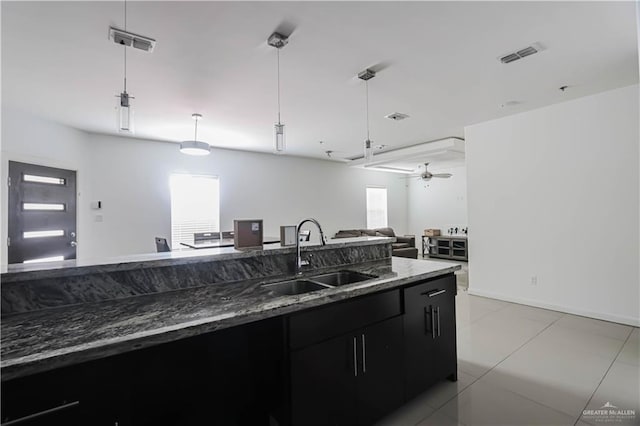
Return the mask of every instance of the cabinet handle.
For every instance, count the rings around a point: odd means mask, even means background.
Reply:
[[[366,350],[365,335],[363,334],[361,335],[362,343],[362,354],[363,370],[363,374],[366,373]]]
[[[8,426],[18,424],[30,420],[36,419],[42,416],[53,413],[73,407],[78,405],[81,403],[78,401],[74,401],[69,403],[68,403],[49,409],[45,410],[6,422],[2,423],[1,426]]]
[[[354,335],[353,340],[353,352],[354,372],[354,376],[357,377],[357,339]]]
[[[435,320],[435,315],[436,311],[433,306],[432,308],[431,306],[431,315],[432,325],[431,329],[432,333],[432,339],[435,339],[436,335]]]
[[[441,289],[443,290],[438,290],[430,292],[424,292],[420,294],[423,295],[428,295],[428,297],[434,297],[438,295],[442,294],[446,292],[446,289]]]
[[[439,337],[441,333],[440,332],[440,310],[439,305],[437,308],[436,306],[437,322],[437,336]]]

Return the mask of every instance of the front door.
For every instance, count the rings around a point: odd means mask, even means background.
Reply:
[[[16,263],[76,259],[76,172],[68,170],[10,161],[9,166],[8,233],[8,264]]]

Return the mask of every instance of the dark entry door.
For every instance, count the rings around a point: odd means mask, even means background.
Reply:
[[[9,166],[8,237],[8,263],[18,263],[33,261],[76,259],[76,172],[68,170],[10,161]]]

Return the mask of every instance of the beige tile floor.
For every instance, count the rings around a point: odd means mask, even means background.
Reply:
[[[457,299],[458,358],[459,382],[442,382],[410,402],[380,422],[379,426],[404,425],[434,426],[444,425],[546,425],[595,426],[640,425],[640,340],[638,328],[470,295],[466,292],[466,288],[459,288]],[[620,410],[635,410],[635,415],[603,415],[585,414],[585,410],[598,410],[608,403]]]

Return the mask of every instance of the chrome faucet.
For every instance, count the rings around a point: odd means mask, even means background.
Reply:
[[[324,239],[324,235],[321,226],[317,220],[312,218],[302,220],[297,226],[296,231],[296,267],[295,269],[296,275],[302,274],[302,266],[309,265],[309,261],[301,258],[300,236],[301,226],[307,222],[314,223],[317,227],[319,231],[321,244],[323,246],[326,244]]]

